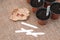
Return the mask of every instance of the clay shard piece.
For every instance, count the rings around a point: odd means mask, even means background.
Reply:
[[[14,9],[11,16],[10,15],[10,19],[14,21],[23,20],[27,20],[27,19],[30,14],[29,13],[30,11],[26,8],[19,8],[21,9],[18,8],[16,9]]]

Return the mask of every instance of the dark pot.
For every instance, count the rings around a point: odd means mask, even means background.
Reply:
[[[49,19],[50,15],[50,12],[47,17],[46,15],[47,9],[46,8],[42,8],[40,9],[36,12],[36,16],[39,20],[41,22],[37,22],[42,25],[46,24],[48,19]]]
[[[50,8],[52,15],[52,17],[50,18],[54,19],[58,19],[60,12],[60,3],[56,2],[52,3],[52,4]]]
[[[44,0],[30,0],[30,4],[32,7],[32,11],[35,12],[39,9],[38,8],[42,7],[44,2]]]
[[[45,20],[49,19],[50,15],[50,12],[48,16],[46,16],[46,13],[47,9],[46,8],[42,8],[40,9],[36,12],[36,17],[41,20]]]

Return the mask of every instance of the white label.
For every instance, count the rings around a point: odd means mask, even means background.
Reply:
[[[46,16],[48,16],[49,15],[50,7],[49,5],[47,8]]]
[[[39,3],[41,0],[38,0]]]

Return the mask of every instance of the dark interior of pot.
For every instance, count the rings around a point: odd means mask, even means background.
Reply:
[[[60,3],[56,2],[54,4],[53,2],[50,8],[51,12],[55,13],[56,14],[60,14]]]
[[[30,0],[30,5],[33,7],[39,8],[40,7],[43,5],[43,0]]]

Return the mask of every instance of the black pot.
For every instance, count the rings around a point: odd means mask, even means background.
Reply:
[[[60,14],[60,3],[56,2],[52,3],[52,4],[50,8],[51,12],[56,14]]]
[[[43,0],[39,0],[41,1],[39,3],[38,0],[30,0],[30,5],[33,7],[38,8],[42,6],[44,1]]]
[[[47,9],[46,8],[43,8],[39,9],[36,13],[36,17],[41,20],[48,20],[50,16],[50,12],[47,17],[46,15]]]

